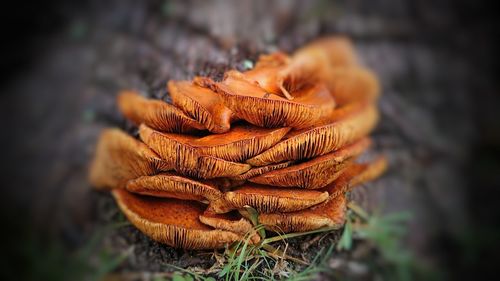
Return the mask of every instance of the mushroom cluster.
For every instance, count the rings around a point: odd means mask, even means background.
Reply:
[[[343,227],[346,211],[346,192],[355,186],[378,177],[386,168],[386,158],[379,157],[367,162],[359,162],[358,157],[370,147],[371,140],[368,136],[377,124],[378,118],[376,103],[379,93],[378,80],[372,72],[359,64],[350,42],[344,38],[333,37],[317,40],[289,55],[279,52],[261,56],[253,69],[243,72],[232,70],[226,72],[221,82],[205,77],[197,77],[190,81],[169,81],[167,86],[172,102],[148,99],[133,91],[123,91],[116,100],[123,115],[137,126],[139,138],[134,137],[116,128],[105,130],[100,137],[90,172],[91,183],[98,189],[110,190],[123,213],[141,231],[155,240],[176,247],[190,249],[205,249],[220,248],[232,242],[240,240],[254,229],[250,218],[257,212],[258,221],[269,231],[283,233],[308,231],[324,227]],[[260,238],[254,231],[250,241],[257,243]]]

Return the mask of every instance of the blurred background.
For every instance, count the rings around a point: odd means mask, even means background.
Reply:
[[[375,134],[376,150],[388,156],[391,168],[382,178],[354,192],[353,198],[369,211],[386,213],[411,212],[401,246],[432,272],[436,279],[452,280],[477,277],[493,271],[500,234],[498,202],[500,183],[500,81],[498,77],[498,57],[499,19],[492,5],[479,1],[426,0],[316,1],[117,1],[86,0],[19,3],[2,10],[1,119],[6,126],[2,134],[2,192],[1,217],[3,242],[0,267],[3,280],[76,280],[77,272],[158,272],[162,263],[174,263],[181,267],[211,264],[210,260],[157,244],[130,227],[108,230],[109,226],[123,220],[109,196],[92,191],[86,179],[87,167],[100,129],[110,126],[128,127],[115,106],[115,96],[121,88],[136,88],[155,98],[166,98],[165,83],[170,79],[191,79],[195,74],[220,78],[225,70],[233,68],[243,70],[257,60],[259,54],[280,50],[289,52],[318,37],[340,33],[351,38],[364,64],[376,71],[383,86],[383,95],[380,101],[382,120]],[[70,262],[79,253],[91,248],[104,249],[97,258],[90,254],[82,264]],[[363,280],[375,280],[377,274],[363,274]]]

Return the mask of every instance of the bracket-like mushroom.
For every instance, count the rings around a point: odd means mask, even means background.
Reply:
[[[168,199],[137,195],[124,190],[117,189],[112,192],[120,208],[127,218],[140,230],[155,240],[173,247],[188,249],[211,249],[222,248],[236,241],[243,239],[243,235],[233,232],[214,228],[200,222],[199,217],[204,214],[205,205],[195,201],[190,201],[174,199]]]
[[[209,88],[220,94],[226,106],[230,108],[237,117],[257,126],[264,127],[282,127],[305,128],[314,125],[322,118],[331,114],[335,106],[335,102],[327,88],[322,84],[316,84],[299,90],[294,93],[294,100],[292,101],[268,92],[261,88],[258,84],[249,82],[242,73],[235,71],[229,71],[222,82],[216,82],[210,79],[199,77],[195,78],[195,83]]]
[[[253,226],[250,221],[243,217],[236,211],[232,211],[227,213],[221,214],[217,214],[209,211],[205,211],[199,218],[201,222],[212,227],[237,233],[243,235],[251,234],[256,231],[254,231]],[[260,241],[260,236],[256,233],[250,237],[252,242],[257,243]]]
[[[289,60],[287,65],[280,71],[276,80],[278,86],[283,92],[284,96],[294,96],[291,93],[308,85],[324,82],[329,83],[330,75],[332,70],[337,67],[343,67],[357,64],[357,59],[350,41],[345,38],[334,37],[317,40],[297,50]]]
[[[273,213],[260,213],[258,219],[267,229],[279,232],[300,232],[312,230],[324,227],[341,227],[345,221],[346,199],[345,193],[360,184],[374,179],[381,175],[387,168],[387,162],[385,158],[381,157],[372,162],[364,164],[353,164],[344,170],[338,179],[322,190],[329,193],[329,199],[325,202],[307,209],[294,212],[286,213],[279,212]],[[244,216],[249,216],[244,210],[239,212]]]
[[[258,127],[250,125],[235,125],[228,132],[220,134],[213,134],[201,137],[183,134],[165,133],[154,134],[156,138],[162,138],[162,146],[171,153],[174,151],[178,154],[174,157],[186,157],[183,155],[204,155],[211,156],[234,162],[241,162],[260,153],[274,145],[284,137],[291,128],[274,128],[270,129]],[[145,139],[147,135],[154,133],[152,129],[144,125],[140,127],[140,133]]]
[[[249,170],[251,166],[247,164],[233,162],[212,156],[198,154],[196,150],[192,149],[185,149],[186,146],[177,142],[172,142],[165,133],[156,131],[144,125],[140,125],[140,135],[141,139],[168,163],[170,163],[174,170],[184,175],[193,176],[199,178],[207,179],[221,177],[229,177],[239,175]]]
[[[230,205],[236,209],[239,209],[247,205],[248,205],[263,213],[284,212],[290,212],[308,208],[324,201],[328,198],[328,192],[323,192],[303,189],[303,190],[280,188],[255,184],[247,184],[225,193],[225,200],[230,203]]]
[[[219,95],[206,88],[197,85],[189,81],[169,81],[168,86],[169,92],[173,103],[200,123],[204,125],[208,130],[214,133],[221,133],[226,132],[230,129],[230,125],[232,117],[232,113],[230,109],[226,107]]]
[[[205,129],[204,125],[189,117],[180,110],[172,105],[160,100],[153,100],[144,98],[134,91],[122,91],[118,96],[117,101],[120,111],[130,120],[137,125],[143,123],[157,130],[169,132],[187,133]]]
[[[356,156],[360,154],[368,148],[371,142],[368,138],[364,138],[349,145],[345,146],[338,150],[312,159],[308,161],[281,169],[268,172],[258,176],[247,179],[251,182],[268,185],[286,187],[300,187],[310,189],[318,189],[327,185],[337,178],[345,167],[349,164],[348,159]]]
[[[109,188],[122,187],[128,180],[147,175],[152,175],[162,171],[167,171],[172,169],[171,165],[162,159],[146,145],[137,140],[118,129],[106,129],[101,135],[98,142],[95,155],[90,167],[90,181],[96,188]]]
[[[128,191],[139,194],[167,198],[173,198],[185,200],[194,200],[202,202],[207,201],[213,201],[220,200],[223,194],[217,187],[209,182],[203,182],[194,180],[172,173],[163,173],[158,175],[148,176],[144,176],[128,181],[125,187]]]
[[[378,120],[378,112],[375,106],[371,104],[367,104],[354,113],[348,114],[338,121],[329,124],[298,132],[291,132],[293,135],[260,154],[246,161],[253,166],[262,166],[289,160],[307,159],[321,155],[340,148],[345,145],[353,142],[367,135],[375,126]]]

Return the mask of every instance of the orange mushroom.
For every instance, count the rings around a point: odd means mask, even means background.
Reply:
[[[221,134],[213,134],[202,137],[188,135],[169,133],[156,133],[155,137],[160,138],[163,146],[168,150],[175,150],[177,154],[175,157],[183,157],[185,153],[191,155],[205,155],[219,158],[230,161],[239,162],[243,161],[260,153],[280,141],[291,128],[278,128],[270,129],[262,128],[250,125],[236,125],[228,132]],[[139,127],[141,136],[145,136],[153,133],[151,128],[144,125]]]
[[[225,106],[221,98],[217,94],[206,88],[201,87],[189,81],[169,81],[168,86],[169,92],[173,103],[200,123],[204,125],[209,131],[216,133],[221,133],[226,132],[230,129],[230,125],[232,117],[232,113],[230,109]]]
[[[316,189],[321,188],[327,185],[337,178],[342,172],[342,171],[349,163],[348,159],[356,156],[360,154],[368,148],[371,142],[367,137],[355,142],[355,143],[345,146],[338,150],[312,159],[312,160],[285,168],[268,172],[258,176],[249,179],[251,182],[268,185],[286,187],[300,187],[310,189]]]
[[[203,130],[205,129],[204,125],[189,117],[177,108],[163,101],[147,99],[141,96],[136,91],[122,91],[118,96],[117,101],[120,111],[137,126],[143,123],[153,128],[161,131],[170,132],[188,133],[198,130]]]
[[[368,181],[376,178],[382,174],[387,167],[387,162],[385,158],[380,157],[374,161],[366,164],[354,164],[344,170],[340,177],[327,187],[322,190],[330,194],[329,199],[325,202],[307,209],[294,212],[286,213],[279,212],[273,213],[260,213],[258,218],[259,222],[266,226],[267,229],[279,232],[300,232],[312,230],[324,227],[336,227],[341,228],[345,221],[346,201],[345,193],[356,186]],[[245,216],[249,216],[246,212],[240,211]]]
[[[212,156],[198,154],[196,150],[192,149],[188,149],[182,144],[170,141],[165,133],[156,131],[142,124],[139,132],[142,140],[157,153],[178,172],[184,175],[207,179],[221,177],[227,177],[236,176],[248,171],[251,167],[250,165],[229,161]]]
[[[323,82],[328,82],[330,78],[331,72],[334,67],[342,67],[357,64],[357,59],[350,41],[342,37],[331,37],[318,40],[307,45],[296,51],[290,59],[288,64],[279,74],[280,77],[277,80],[278,86],[283,92],[284,96],[294,96],[291,93],[308,85]]]
[[[348,114],[338,121],[325,125],[293,133],[293,136],[287,138],[260,154],[246,161],[253,166],[262,166],[289,160],[307,159],[327,153],[359,139],[367,135],[375,126],[378,120],[378,112],[375,106],[371,104],[367,104],[354,113]]]
[[[237,211],[233,211],[226,213],[222,214],[218,214],[207,211],[205,211],[199,218],[201,222],[212,227],[237,233],[243,235],[251,234],[253,230],[253,226],[250,221],[240,215]],[[255,233],[251,238],[254,243],[258,243],[260,240],[260,236]]]
[[[194,200],[202,202],[221,200],[222,192],[214,185],[207,181],[203,182],[184,177],[173,173],[163,173],[158,175],[148,176],[144,176],[133,179],[127,182],[125,187],[127,191],[144,195],[167,198],[173,198],[185,200]]]
[[[372,102],[376,101],[380,93],[380,86],[378,81],[374,74],[370,70],[356,66],[351,66],[347,67],[340,67],[332,69],[326,81],[325,82],[336,102],[341,106],[357,102]]]
[[[90,174],[89,178],[92,185],[98,188],[113,188],[123,186],[128,180],[147,175],[152,175],[161,171],[167,171],[172,169],[172,166],[167,162],[163,160],[154,152],[149,147],[118,129],[106,129],[101,135],[98,142],[95,155],[90,167]]]
[[[292,101],[268,92],[261,88],[258,84],[249,82],[242,73],[235,71],[230,71],[225,74],[224,82],[216,82],[210,79],[199,77],[195,78],[195,83],[211,89],[220,94],[226,106],[230,108],[237,117],[257,126],[273,128],[274,127],[284,127],[303,128],[311,126],[315,124],[322,118],[329,115],[335,107],[335,101],[327,89],[323,84],[316,84],[299,90],[294,93],[294,100]]]
[[[281,163],[264,166],[252,168],[246,172],[240,175],[236,176],[230,178],[230,180],[237,181],[244,181],[248,179],[253,178],[266,173],[276,170],[282,169],[288,167],[293,164],[293,161],[289,161]]]
[[[325,201],[328,197],[329,193],[311,190],[303,190],[280,188],[276,188],[271,186],[267,186],[254,184],[247,184],[224,194],[225,199],[229,204],[235,208],[241,208],[246,205],[248,205],[263,213],[282,212],[291,212],[307,208]]]
[[[222,248],[236,241],[243,239],[242,235],[231,231],[216,229],[200,222],[199,217],[203,214],[205,207],[204,205],[195,201],[190,201],[174,199],[168,199],[137,195],[124,190],[116,189],[112,193],[122,211],[131,223],[144,233],[159,242],[164,243],[173,247],[187,249],[211,249]]]

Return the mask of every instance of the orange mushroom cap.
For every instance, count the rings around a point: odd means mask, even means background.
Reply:
[[[204,126],[195,120],[189,117],[177,108],[165,102],[158,100],[147,99],[141,96],[135,91],[123,91],[118,95],[117,102],[118,106],[121,112],[137,126],[143,123],[160,131],[186,133],[198,130],[205,130]]]
[[[322,118],[329,115],[335,107],[335,101],[324,84],[316,84],[299,90],[293,93],[294,101],[289,100],[263,90],[258,84],[249,82],[242,73],[235,71],[230,71],[225,74],[224,82],[215,82],[207,78],[203,78],[199,77],[195,78],[195,83],[212,89],[220,95],[227,107],[229,107],[237,117],[257,126],[264,127],[285,127],[302,128],[311,126],[315,124]]]
[[[232,113],[230,109],[225,106],[222,99],[217,94],[206,88],[197,85],[189,81],[169,81],[168,86],[169,92],[173,103],[193,118],[203,125],[210,131],[216,133],[221,133],[226,132],[230,129],[230,125],[232,117]]]
[[[349,163],[348,159],[357,156],[367,149],[371,143],[370,138],[364,138],[349,145],[345,146],[338,150],[312,159],[308,161],[281,169],[272,171],[249,179],[251,182],[268,185],[286,187],[298,187],[310,189],[316,189],[324,187],[336,179],[342,171]]]
[[[278,143],[269,149],[258,155],[246,161],[253,166],[261,166],[291,160],[307,159],[321,155],[340,148],[349,143],[351,143],[367,135],[375,127],[378,120],[378,110],[373,104],[367,104],[352,114],[348,114],[343,118],[335,122],[325,125],[297,132],[291,132],[292,136]]]
[[[156,131],[142,124],[139,128],[139,133],[141,138],[150,148],[156,152],[179,173],[186,175],[204,179],[208,179],[220,177],[229,177],[239,175],[249,170],[251,166],[247,164],[238,163],[229,161],[215,157],[206,155],[201,155],[194,149],[178,142],[171,141],[166,133]]]
[[[215,229],[207,225],[200,222],[199,216],[203,214],[205,207],[203,204],[193,201],[189,201],[174,199],[167,199],[137,195],[124,190],[117,189],[112,192],[120,208],[130,222],[136,226],[139,230],[158,242],[164,243],[173,247],[187,249],[210,249],[223,248],[228,245],[243,238],[241,234],[225,230]]]
[[[152,175],[161,171],[167,171],[172,169],[172,166],[167,162],[163,160],[153,151],[149,147],[118,129],[106,129],[101,134],[97,146],[95,155],[90,166],[90,174],[89,178],[92,185],[98,188],[113,188],[123,186],[128,180],[147,175]]]
[[[387,161],[384,157],[380,157],[372,162],[363,164],[353,164],[346,168],[339,178],[321,191],[327,191],[330,195],[328,200],[322,203],[307,209],[294,212],[286,213],[279,212],[273,213],[260,213],[258,219],[267,229],[278,232],[301,232],[308,231],[324,227],[336,227],[341,228],[345,221],[346,209],[347,202],[345,192],[360,184],[374,179],[381,175],[387,167]],[[246,212],[239,212],[246,216]]]
[[[173,198],[185,200],[194,200],[202,202],[220,200],[222,197],[222,192],[213,184],[207,181],[201,182],[172,173],[163,173],[158,175],[148,176],[144,176],[128,181],[125,187],[127,191],[144,195],[167,198]]]
[[[225,199],[229,204],[235,208],[241,208],[244,206],[248,205],[263,213],[282,212],[291,212],[307,208],[325,201],[328,197],[328,193],[311,190],[301,189],[303,190],[280,188],[249,183],[235,189],[224,194]]]
[[[207,155],[230,161],[239,162],[243,161],[260,153],[280,141],[291,128],[274,128],[270,129],[257,127],[252,125],[239,124],[231,128],[228,132],[220,134],[212,134],[200,137],[196,136],[171,133],[161,133],[155,134],[155,137],[160,138],[165,149],[176,149],[177,154],[176,158],[181,157],[185,154]],[[152,129],[145,126],[140,126],[140,132],[143,136],[149,134]]]

